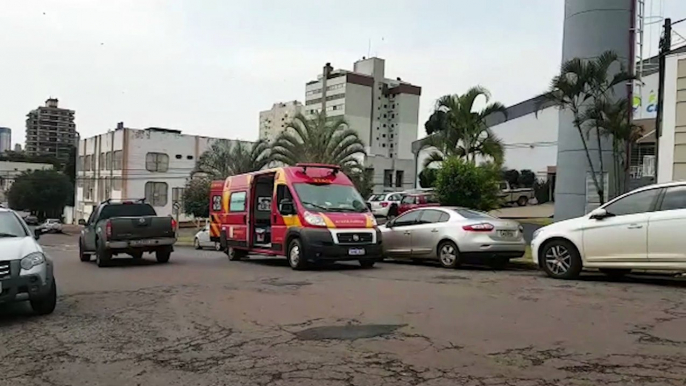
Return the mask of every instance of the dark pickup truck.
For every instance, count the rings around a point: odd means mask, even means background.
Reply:
[[[84,226],[79,239],[79,256],[81,261],[86,262],[90,261],[92,253],[96,255],[96,262],[99,267],[108,266],[113,256],[120,254],[127,254],[136,259],[141,259],[145,252],[155,252],[158,263],[167,263],[177,239],[177,223],[173,218],[157,216],[153,207],[142,200],[115,202],[111,200],[107,200],[96,207],[87,221],[80,220],[79,224]]]

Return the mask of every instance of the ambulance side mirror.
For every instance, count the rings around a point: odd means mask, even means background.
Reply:
[[[283,215],[292,215],[296,214],[296,212],[294,204],[291,200],[287,199],[282,199],[279,204],[279,212]]]

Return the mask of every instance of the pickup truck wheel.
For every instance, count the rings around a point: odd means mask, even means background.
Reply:
[[[100,267],[104,267],[108,266],[112,257],[112,255],[111,251],[105,248],[102,244],[98,243],[97,247],[96,256],[96,262],[99,268]]]
[[[158,249],[156,252],[156,259],[158,263],[166,263],[169,261],[171,254],[172,251],[170,247],[167,247],[163,249]]]
[[[43,298],[32,300],[30,302],[31,307],[34,313],[38,315],[46,315],[51,314],[54,310],[56,306],[57,296],[56,286],[56,282],[54,277],[50,285],[50,289],[47,295]]]
[[[90,262],[91,258],[91,255],[87,253],[84,252],[84,248],[82,243],[83,242],[79,241],[79,255],[80,261],[85,262]]]
[[[526,206],[528,203],[528,198],[525,196],[521,196],[517,201],[517,205],[520,206]]]

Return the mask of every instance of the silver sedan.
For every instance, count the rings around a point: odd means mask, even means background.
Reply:
[[[495,268],[501,268],[507,265],[509,259],[523,256],[526,249],[522,226],[517,222],[493,217],[486,213],[459,207],[433,207],[409,211],[380,227],[382,234],[384,256],[399,259],[431,259],[438,260],[444,268],[454,268],[465,262],[485,263]]]

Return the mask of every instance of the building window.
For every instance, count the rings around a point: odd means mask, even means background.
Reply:
[[[121,191],[122,189],[122,181],[121,177],[114,177],[112,180],[112,189],[114,190]]]
[[[154,206],[162,207],[167,205],[168,197],[168,184],[163,182],[146,182],[145,187],[145,198],[147,202]]]
[[[82,171],[84,167],[84,158],[83,156],[79,156],[77,160],[77,171]]]
[[[194,156],[190,155],[189,154],[186,158],[188,159],[186,160],[193,160],[194,158]]]
[[[101,170],[105,170],[105,153],[101,153],[99,156],[99,169]]]
[[[386,144],[384,143],[382,143],[382,147],[385,148],[386,146]]]
[[[172,202],[175,203],[180,203],[182,208],[183,206],[183,197],[185,188],[172,188]]]
[[[107,152],[106,155],[106,168],[107,170],[111,170],[112,168],[112,152]]]
[[[386,134],[382,134],[382,137],[385,138],[386,138]]]
[[[113,169],[116,170],[122,170],[123,160],[123,152],[120,150],[116,151],[114,151],[113,158]]]
[[[402,187],[403,185],[404,170],[397,170],[396,173],[396,187]]]
[[[246,192],[235,192],[231,194],[230,199],[229,212],[245,212],[246,196]]]
[[[155,153],[151,152],[146,154],[146,170],[153,172],[167,172],[169,164],[169,158],[167,154],[161,153]]]
[[[90,161],[92,156],[91,155],[87,155],[86,157],[85,155],[85,162],[84,169],[82,170],[89,171],[91,170],[91,163]]]
[[[385,169],[384,172],[384,186],[387,187],[391,187],[393,186],[392,182],[393,174],[393,170]]]
[[[177,159],[181,159],[184,157],[180,154],[178,154],[174,157]]]

